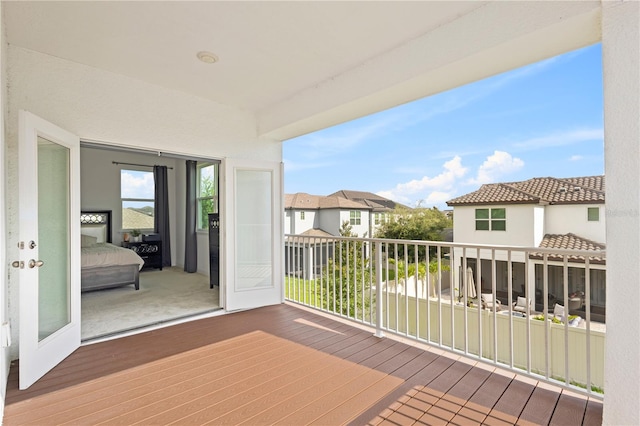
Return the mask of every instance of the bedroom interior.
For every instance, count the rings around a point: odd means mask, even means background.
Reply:
[[[209,204],[199,202],[210,188],[200,189],[199,180],[202,166],[217,164],[215,160],[189,160],[152,153],[118,149],[86,142],[81,148],[81,172],[82,296],[82,341],[88,341],[220,309],[219,287],[210,277],[210,260],[212,254],[205,208],[217,209],[217,189]],[[190,202],[194,207],[187,213],[187,169],[190,161],[197,169],[195,196]],[[154,220],[161,223],[163,214],[167,216],[165,231],[169,236],[154,232]],[[186,229],[186,216],[193,217],[193,240],[187,243]],[[165,184],[159,184],[153,166],[165,166]],[[165,209],[161,211],[162,196],[158,198],[157,187],[167,187],[164,191]],[[190,246],[190,259],[185,259],[186,246]],[[134,240],[134,228],[143,235]],[[198,213],[203,219],[195,218]]]

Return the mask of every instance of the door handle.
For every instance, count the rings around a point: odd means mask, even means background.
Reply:
[[[40,267],[44,265],[44,262],[40,260],[37,261],[33,259],[30,259],[28,263],[29,268]]]
[[[24,261],[13,261],[11,265],[12,265],[13,268],[23,269],[24,267]]]

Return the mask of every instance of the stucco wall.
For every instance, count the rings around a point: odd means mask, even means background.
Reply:
[[[352,227],[351,232],[355,235],[361,237],[368,236],[366,237],[371,237],[369,234],[369,214],[368,210],[360,210],[354,209],[350,210],[340,210],[340,216],[339,229],[345,221],[350,223],[350,211],[360,211],[361,217],[361,221],[360,225],[351,225]],[[339,236],[339,233],[335,234]]]
[[[636,302],[640,299],[640,196],[640,169],[638,165],[640,157],[640,46],[640,3],[635,1],[623,2],[608,2],[602,2],[602,45],[604,89],[605,170],[607,182],[607,222],[606,229],[607,251],[607,282],[615,285],[607,286],[607,331],[605,353],[605,399],[603,425],[640,424],[640,311]]]
[[[520,246],[533,247],[535,243],[535,230],[534,223],[535,213],[533,205],[495,205],[490,208],[506,208],[506,231],[475,231],[475,208],[485,208],[485,206],[467,206],[455,207],[454,212],[454,242],[481,244],[506,245],[515,245]]]
[[[340,211],[336,209],[323,209],[319,217],[319,227],[329,233],[333,235],[339,235],[340,225],[341,227],[340,215]]]
[[[573,233],[579,236],[598,242],[605,243],[605,209],[603,204],[587,204],[583,205],[556,205],[546,206],[545,234],[560,234]],[[587,221],[587,208],[596,207],[600,209],[600,221]]]
[[[0,165],[4,170],[6,166],[5,157],[5,149],[6,149],[4,128],[7,110],[6,78],[7,58],[5,33],[4,22],[0,18]],[[5,277],[7,277],[7,266],[10,262],[6,255],[6,241],[3,239],[6,234],[5,223],[6,219],[5,212],[5,173],[0,173],[0,234],[3,238],[0,238],[0,274],[3,278],[2,281],[6,283]],[[10,365],[10,348],[3,348],[0,357],[0,424],[3,418],[7,379]],[[0,290],[0,322],[4,323],[7,319],[8,315],[7,303],[8,297],[8,287],[5,283]],[[2,9],[4,3],[0,2],[0,17],[3,16]]]
[[[249,158],[281,162],[281,142],[257,139],[255,119],[251,114],[180,92],[163,88],[126,77],[23,49],[9,46],[7,51],[8,65],[8,116],[6,130],[6,176],[8,188],[18,188],[17,149],[18,110],[25,109],[85,139],[132,147],[140,147],[188,155],[223,159],[227,157]],[[14,190],[7,193],[7,257],[17,256],[18,204],[18,193]],[[11,319],[13,341],[17,343],[19,330],[17,300],[18,274],[9,272],[9,312]],[[17,344],[11,347],[11,357],[17,357]]]
[[[290,210],[291,214],[291,220],[293,225],[291,229],[293,234],[301,234],[308,230],[318,227],[319,220],[318,219],[319,211],[311,210]],[[301,213],[304,212],[305,218],[301,220]]]

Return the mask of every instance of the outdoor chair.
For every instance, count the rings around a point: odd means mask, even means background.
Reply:
[[[527,313],[527,302],[525,297],[518,296],[517,301],[513,303],[513,311],[518,312]],[[532,305],[532,301],[530,298],[529,303],[529,311],[530,313],[534,310]]]
[[[557,319],[562,322],[564,322],[566,317],[565,308],[565,307],[556,303],[554,307],[553,313],[553,317]]]
[[[501,309],[501,304],[500,300],[496,299],[494,299],[493,294],[489,293],[482,293],[481,296],[482,306],[484,309],[488,309],[498,311]]]

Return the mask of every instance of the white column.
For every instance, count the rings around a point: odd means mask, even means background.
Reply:
[[[630,424],[640,424],[640,166],[640,3],[635,1],[623,2],[612,2],[604,1],[602,9],[602,27],[604,91],[607,260],[606,320],[607,326],[605,358],[605,396],[603,424],[615,425]]]

